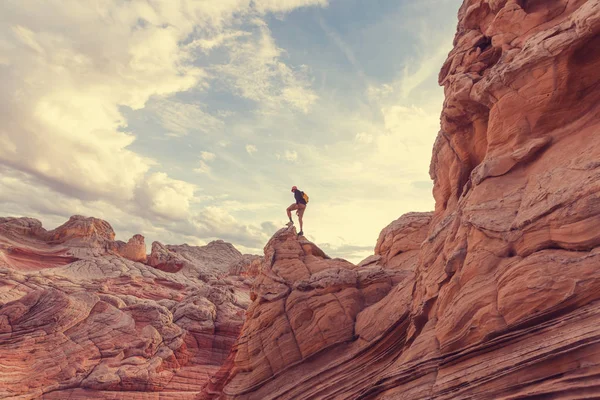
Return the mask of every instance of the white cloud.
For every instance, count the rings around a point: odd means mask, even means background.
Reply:
[[[154,114],[162,126],[167,132],[167,137],[182,137],[187,135],[193,131],[197,131],[207,134],[212,134],[219,133],[223,128],[224,124],[222,120],[208,113],[204,112],[199,105],[184,103],[176,100],[164,98],[152,98],[144,109]]]
[[[200,157],[201,155],[202,160],[209,162],[209,161],[213,161],[216,157],[217,156],[213,153],[205,151],[202,151]]]
[[[142,204],[144,208],[132,207],[132,212],[148,217],[183,218],[190,213],[189,204],[193,201],[194,185],[169,177],[157,162],[132,150],[136,136],[127,132],[122,107],[138,110],[143,108],[158,119],[169,137],[183,137],[195,131],[205,134],[218,133],[222,128],[227,109],[208,114],[203,105],[186,103],[176,99],[173,94],[192,89],[202,91],[215,79],[220,78],[195,62],[201,52],[208,53],[220,46],[230,53],[231,62],[225,66],[226,82],[232,82],[239,95],[260,101],[283,102],[296,109],[306,110],[315,97],[304,71],[295,71],[281,60],[283,52],[275,43],[270,31],[260,19],[268,12],[289,12],[298,7],[328,4],[322,0],[261,1],[225,0],[215,2],[184,0],[132,1],[104,0],[101,7],[91,7],[89,3],[72,0],[51,0],[43,3],[0,4],[0,81],[4,87],[0,94],[0,113],[3,117],[0,133],[0,164],[13,174],[22,173],[37,183],[82,201],[104,201],[122,208],[129,204]],[[197,172],[210,173],[209,163],[215,157],[203,152]],[[256,73],[247,83],[244,77],[255,69]],[[249,32],[241,31],[249,22],[254,28]],[[223,138],[218,145],[225,147],[231,142]]]
[[[178,222],[170,227],[173,231],[186,236],[213,239],[222,239],[236,244],[240,244],[248,248],[253,248],[255,252],[260,252],[260,249],[269,238],[263,231],[260,226],[242,223],[232,215],[225,208],[216,206],[207,206],[185,221]]]
[[[181,182],[173,181],[162,175],[156,175],[140,190],[138,203],[129,203],[117,208],[104,200],[86,201],[59,193],[42,185],[34,178],[19,172],[11,172],[0,167],[0,200],[3,210],[2,216],[26,216],[41,219],[45,228],[51,229],[62,224],[72,215],[76,214],[101,218],[110,222],[117,234],[117,239],[125,240],[137,233],[144,234],[149,251],[151,242],[156,240],[172,244],[188,243],[192,245],[201,245],[218,238],[232,241],[241,250],[258,254],[268,238],[260,226],[242,223],[221,207],[210,207],[194,212],[187,210],[186,199],[191,199],[191,188]],[[139,216],[133,212],[136,207],[142,207],[150,213],[159,212],[160,216],[156,214]],[[248,205],[240,204],[236,208],[245,209]],[[260,208],[254,205],[253,209]]]
[[[261,12],[288,12],[301,7],[314,6],[323,6],[323,7],[328,5],[328,0],[255,0],[254,3],[257,10]]]
[[[276,154],[276,158],[279,160],[285,160],[291,162],[296,162],[298,159],[298,155],[296,151],[294,151],[286,150],[283,154],[277,153]]]
[[[151,174],[137,189],[136,194],[137,203],[142,207],[143,212],[148,213],[152,216],[174,219],[184,219],[188,217],[190,212],[190,203],[194,196],[195,186],[186,182],[170,178],[164,173],[160,172]]]
[[[212,67],[216,76],[235,93],[245,98],[255,101],[264,113],[273,113],[285,106],[295,110],[307,113],[318,97],[311,87],[308,68],[304,66],[297,69],[291,68],[281,60],[284,51],[277,46],[268,27],[262,20],[254,20],[254,27],[253,32],[237,36],[238,40],[227,42],[223,45],[228,49],[230,61],[226,64]]]
[[[211,172],[211,168],[206,162],[201,160],[199,163],[199,166],[193,170],[195,172],[199,174],[210,174]]]
[[[179,50],[178,43],[187,30],[172,27],[169,17],[154,15],[150,8],[136,3],[122,3],[107,1],[101,13],[111,14],[115,18],[103,18],[102,14],[78,2],[56,1],[28,6],[2,7],[3,22],[0,32],[3,41],[11,43],[3,53],[9,65],[0,71],[0,79],[5,87],[0,96],[0,112],[4,117],[0,138],[4,145],[0,150],[0,162],[13,168],[33,174],[59,190],[79,196],[132,199],[136,187],[154,162],[128,149],[135,137],[122,131],[125,123],[118,106],[128,106],[134,109],[142,107],[151,96],[186,90],[198,84],[204,77],[203,69],[186,64],[187,55]],[[146,15],[157,23],[149,23],[142,29],[135,29],[139,18]]]
[[[216,33],[214,36],[204,37],[197,39],[185,47],[189,49],[199,49],[203,52],[207,54],[212,50],[218,48],[222,46],[227,42],[234,41],[240,37],[245,35],[245,32],[241,31],[233,30],[225,30],[225,31]]]
[[[247,144],[245,148],[247,153],[251,155],[252,155],[258,151],[256,146],[251,144]]]

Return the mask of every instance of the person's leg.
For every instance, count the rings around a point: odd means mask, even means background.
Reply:
[[[290,205],[287,209],[287,215],[289,219],[289,221],[293,223],[292,217],[291,215],[291,211],[296,210],[298,209],[298,205],[294,203],[295,204]]]
[[[298,215],[300,227],[300,232],[303,232],[303,215],[305,211],[306,207],[306,205],[300,204],[298,208]]]

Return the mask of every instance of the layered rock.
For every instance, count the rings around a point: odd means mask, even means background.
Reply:
[[[409,271],[414,271],[418,263],[418,255],[422,244],[427,237],[428,230],[433,213],[408,213],[394,221],[381,231],[375,247],[375,254],[367,258],[357,265],[361,267],[367,265],[378,264],[383,266],[387,269],[391,269]]]
[[[441,129],[435,145],[431,167],[436,208],[429,222],[418,223],[414,240],[395,234],[396,227],[409,226],[410,215],[382,231],[375,254],[356,267],[328,259],[312,245],[295,239],[291,233],[279,232],[265,249],[265,260],[241,336],[229,361],[207,389],[225,399],[315,399],[319,398],[445,399],[599,398],[597,377],[600,373],[600,272],[600,230],[595,228],[600,221],[600,90],[600,0],[465,0],[460,10],[455,45],[439,76],[446,93]],[[367,301],[369,288],[377,287],[359,275],[378,265],[390,285]],[[398,257],[415,250],[423,238],[415,263]]]
[[[92,217],[76,216],[71,217],[66,223],[49,232],[43,228],[40,221],[30,218],[0,218],[0,248],[5,259],[10,258],[12,262],[4,261],[16,268],[19,259],[23,259],[22,268],[44,268],[68,263],[80,259],[111,254],[115,254],[133,261],[146,262],[146,248],[143,235],[135,235],[126,243],[122,241],[115,241],[115,232],[108,222]],[[37,259],[39,265],[34,264]]]
[[[414,274],[411,270],[388,269],[377,263],[362,267],[358,267],[342,259],[332,259],[314,244],[297,235],[294,227],[279,230],[265,247],[265,256],[251,293],[252,304],[247,311],[247,320],[230,361],[206,389],[206,397],[221,395],[226,397],[273,398],[291,396],[302,396],[300,391],[287,392],[294,384],[287,376],[295,374],[298,367],[302,374],[312,370],[315,374],[324,367],[322,363],[324,354],[328,362],[336,363],[351,342],[363,348],[371,339],[365,332],[375,328],[364,323],[367,314],[372,315],[372,307],[377,304],[395,287],[412,288]],[[419,235],[412,230],[403,236],[398,230],[395,236],[400,240]],[[420,216],[412,215],[413,219],[429,219],[429,214]],[[319,360],[315,366],[313,360]]]
[[[136,235],[127,243],[114,241],[114,232],[107,222],[91,218],[74,217],[66,224],[48,233],[36,219],[0,219],[0,350],[0,398],[34,399],[97,398],[115,399],[156,398],[196,398],[209,378],[226,360],[242,326],[246,309],[250,302],[245,277],[232,276],[225,280],[215,279],[208,283],[201,279],[202,272],[209,274],[216,270],[229,271],[230,265],[244,258],[230,245],[223,242],[188,251],[203,256],[202,260],[188,257],[189,273],[169,273],[133,260],[145,259],[142,235]]]
[[[148,258],[148,265],[167,272],[179,272],[183,268],[187,261],[170,250],[160,242],[153,242],[150,256]]]
[[[219,240],[215,240],[205,246],[173,245],[164,245],[158,242],[152,243],[152,251],[147,264],[164,271],[171,272],[181,272],[182,275],[203,280],[205,282],[215,282],[229,275],[229,279],[245,280],[249,276],[256,276],[256,269],[260,264],[261,257],[249,254],[242,254],[230,243]],[[248,273],[248,268],[253,271]]]

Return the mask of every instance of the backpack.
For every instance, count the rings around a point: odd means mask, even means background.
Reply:
[[[302,196],[305,202],[308,203],[309,201],[309,197],[304,191],[302,195]]]

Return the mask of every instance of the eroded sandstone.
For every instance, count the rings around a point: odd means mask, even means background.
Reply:
[[[599,335],[596,327],[600,321],[600,232],[597,228],[600,218],[600,90],[600,0],[465,0],[460,10],[458,29],[453,48],[439,75],[446,94],[440,131],[434,147],[430,173],[434,183],[435,211],[411,238],[395,232],[396,221],[382,232],[374,254],[356,267],[308,254],[301,243],[278,233],[265,249],[265,265],[257,283],[241,339],[234,348],[235,355],[208,388],[224,399],[323,399],[327,398],[438,399],[594,398],[600,396],[596,380],[600,372]],[[368,288],[378,286],[378,272],[361,270],[378,266],[390,284],[371,299]]]
[[[47,232],[38,221],[31,219],[0,219],[0,364],[0,398],[34,399],[97,398],[115,399],[136,398],[196,398],[209,378],[221,367],[240,331],[249,300],[247,278],[234,275],[220,280],[213,271],[227,271],[244,257],[231,245],[220,242],[197,248],[186,246],[186,270],[167,272],[139,262],[146,259],[142,236],[136,235],[127,243],[114,240],[114,232],[107,222],[93,218],[73,217],[65,225]],[[207,283],[206,276],[214,277]]]

